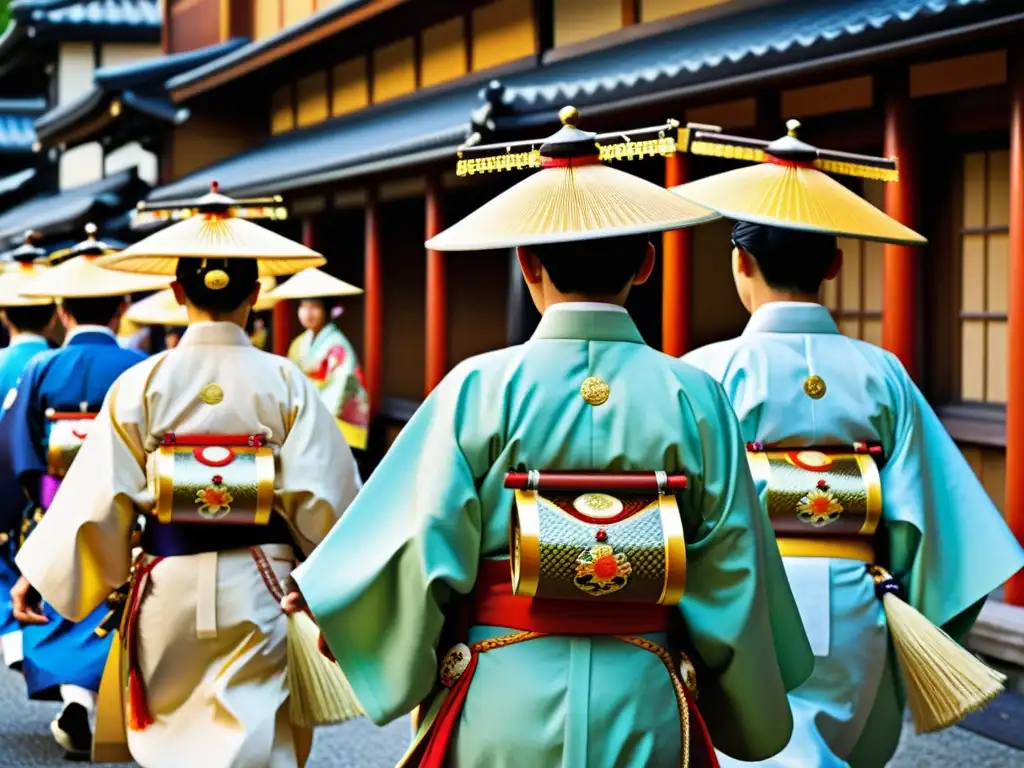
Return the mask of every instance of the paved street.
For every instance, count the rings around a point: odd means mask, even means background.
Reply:
[[[0,768],[26,768],[67,766],[58,748],[49,737],[48,724],[57,705],[44,703],[30,703],[25,700],[21,678],[5,669],[0,672]],[[403,720],[379,730],[363,720],[320,731],[315,742],[310,768],[391,768],[402,754],[409,735],[408,721]],[[960,729],[924,737],[915,737],[905,731],[903,744],[890,768],[938,768],[969,765],[979,768],[1009,768],[1024,764],[1024,755],[1010,748]]]

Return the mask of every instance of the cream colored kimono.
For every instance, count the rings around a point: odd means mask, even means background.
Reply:
[[[21,571],[55,609],[72,621],[84,617],[130,575],[130,531],[137,510],[150,511],[154,505],[144,471],[163,434],[266,434],[277,458],[274,509],[288,520],[296,544],[307,554],[327,533],[358,491],[360,482],[352,455],[314,385],[290,361],[255,350],[242,329],[228,322],[191,325],[177,348],[141,363],[124,374],[115,385],[49,511],[16,558]],[[131,755],[143,768],[289,768],[305,764],[312,734],[293,729],[287,718],[286,621],[266,587],[247,548],[219,553],[167,558],[152,570],[138,619],[139,659],[154,725],[126,734]],[[281,581],[290,573],[296,557],[289,546],[273,545],[263,547]]]

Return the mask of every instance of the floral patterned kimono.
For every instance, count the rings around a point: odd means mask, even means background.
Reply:
[[[321,399],[334,416],[345,439],[352,449],[365,449],[369,424],[369,403],[362,370],[352,345],[340,330],[331,322],[318,332],[306,331],[294,340],[289,349],[288,358],[298,365],[319,389]]]

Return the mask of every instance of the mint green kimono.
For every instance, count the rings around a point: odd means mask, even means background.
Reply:
[[[856,441],[881,442],[886,462],[881,472],[883,533],[891,550],[886,565],[900,583],[909,602],[934,623],[962,642],[987,596],[1024,565],[1022,551],[961,453],[895,356],[873,345],[841,335],[827,308],[816,304],[779,302],[758,308],[741,337],[697,350],[683,358],[721,381],[735,408],[745,441],[794,446],[849,445]],[[903,719],[904,696],[888,640],[884,612],[864,563],[841,558],[786,558],[786,566],[816,660],[814,675],[790,696],[794,718],[794,736],[785,750],[764,765],[789,768],[796,766],[874,768],[885,765],[897,747]],[[826,394],[816,401],[804,394],[803,381],[812,374],[824,379]],[[723,756],[722,767],[736,765]]]
[[[454,369],[420,407],[338,525],[294,575],[314,615],[368,715],[378,725],[413,710],[437,685],[439,638],[450,598],[472,592],[481,558],[507,559],[512,492],[503,487],[505,473],[522,463],[531,469],[660,470],[689,475],[689,489],[679,497],[688,544],[688,590],[678,607],[698,673],[699,705],[718,748],[748,760],[770,756],[787,744],[792,724],[786,693],[810,674],[811,659],[773,537],[760,508],[735,418],[721,388],[706,375],[646,346],[627,312],[609,305],[579,304],[549,309],[529,343],[468,359]],[[452,766],[537,767],[679,766],[680,756],[679,712],[669,675],[656,655],[610,637],[549,636],[481,654],[449,758]],[[581,383],[594,375],[611,387],[608,402],[594,407],[581,399]],[[509,628],[474,626],[467,643],[512,633]],[[650,635],[651,640],[666,646],[665,635]]]

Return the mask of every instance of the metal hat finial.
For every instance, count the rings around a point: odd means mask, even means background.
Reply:
[[[93,223],[87,223],[85,226],[85,231],[88,239],[94,239],[98,231],[97,226]]]
[[[564,125],[576,127],[579,119],[579,110],[573,106],[566,106],[560,110],[559,114],[560,122]]]
[[[792,119],[787,121],[786,125],[788,130],[788,135],[792,137],[796,137],[797,133],[801,126],[800,120]]]
[[[219,182],[215,180],[210,182],[210,192],[213,194],[219,194]]]

